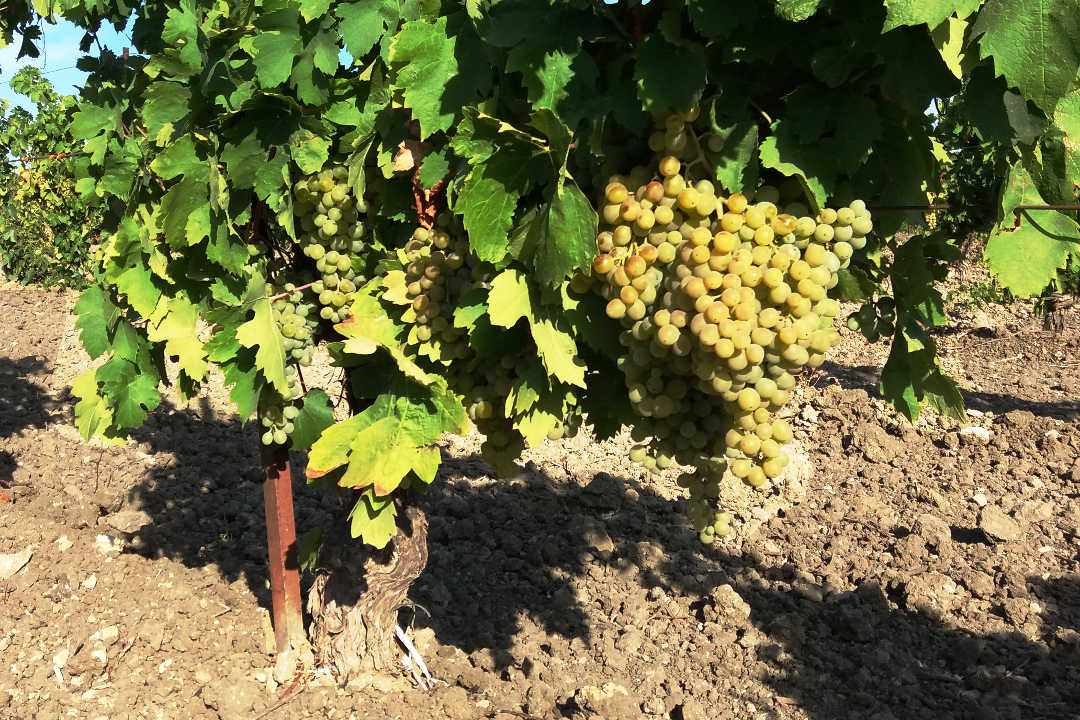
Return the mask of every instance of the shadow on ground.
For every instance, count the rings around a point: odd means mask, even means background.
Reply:
[[[605,650],[600,638],[611,625],[668,623],[675,640],[695,643],[687,660],[704,679],[750,672],[813,718],[1080,718],[1080,645],[1074,641],[1080,610],[1080,577],[1029,578],[1041,606],[1041,643],[1019,634],[973,635],[922,612],[909,611],[897,596],[904,588],[880,588],[867,578],[856,591],[811,599],[791,588],[796,567],[770,565],[760,554],[732,555],[700,545],[685,523],[679,504],[662,498],[651,487],[600,473],[586,485],[553,480],[532,466],[511,482],[469,482],[489,472],[476,458],[447,459],[438,481],[422,502],[431,523],[429,567],[410,595],[427,612],[439,642],[468,652],[489,651],[495,673],[522,665],[522,617],[528,617],[545,631],[541,646],[554,655],[585,657],[594,673],[601,667]],[[195,568],[213,564],[229,582],[242,578],[266,607],[265,532],[256,429],[214,415],[205,404],[197,411],[160,410],[136,437],[152,453],[171,453],[176,460],[154,466],[130,495],[154,520],[139,533],[139,553],[174,557]],[[714,588],[728,583],[751,607],[750,623],[763,637],[745,649],[736,644],[750,625],[730,636],[702,633],[696,624],[707,621]],[[318,523],[342,523],[344,510],[336,498],[307,488],[297,471],[294,486],[299,531]],[[640,614],[630,604],[652,602],[649,587],[682,599],[693,615],[682,619]]]
[[[1055,402],[1033,401],[1006,394],[981,391],[961,390],[966,408],[999,414],[1015,410],[1029,411],[1036,415],[1064,420],[1070,420],[1080,417],[1080,400],[1066,400]],[[827,378],[834,378],[844,387],[850,389],[861,388],[873,397],[881,397],[879,388],[880,368],[875,366],[846,366],[831,362],[824,362],[820,368]]]
[[[37,384],[31,382],[29,378],[45,372],[45,364],[34,355],[16,359],[0,355],[0,440],[16,435],[25,429],[45,427],[57,405]],[[0,488],[8,488],[12,484],[17,461],[9,451],[0,448]]]

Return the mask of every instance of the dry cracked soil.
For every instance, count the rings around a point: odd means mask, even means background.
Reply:
[[[71,378],[90,365],[74,332],[73,296],[0,284],[0,719],[87,720],[181,719],[606,718],[863,720],[1080,718],[1080,316],[1066,316],[1065,331],[1047,332],[1026,304],[955,309],[953,323],[938,336],[943,363],[960,383],[973,416],[959,426],[926,414],[914,426],[897,417],[876,395],[877,372],[888,348],[848,334],[825,369],[803,385],[792,410],[804,471],[760,493],[732,486],[723,499],[735,516],[733,535],[705,549],[685,524],[673,476],[650,477],[627,461],[628,438],[596,443],[583,436],[530,451],[517,477],[501,481],[476,457],[476,438],[446,439],[442,475],[422,503],[430,519],[430,563],[400,617],[439,683],[426,692],[400,674],[340,688],[315,669],[293,676],[276,666],[268,634],[265,536],[256,434],[230,414],[219,387],[184,408],[165,403],[125,447],[82,443],[72,426]],[[295,478],[299,529],[341,521],[338,501],[315,492]]]

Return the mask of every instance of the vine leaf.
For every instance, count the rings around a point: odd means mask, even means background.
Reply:
[[[160,298],[157,309],[150,319],[150,325],[147,330],[147,337],[152,342],[165,342],[165,351],[167,355],[177,358],[180,368],[192,379],[200,381],[206,377],[208,365],[203,345],[198,339],[197,324],[199,318],[197,307],[181,295],[173,298]]]
[[[299,409],[299,413],[294,420],[294,430],[290,437],[292,450],[305,450],[311,447],[325,429],[333,425],[334,421],[333,407],[328,396],[322,389],[314,388],[305,395]]]
[[[93,285],[84,291],[74,306],[74,310],[78,317],[75,327],[80,331],[80,339],[91,359],[95,359],[106,353],[111,347],[111,336],[120,317],[120,312],[99,286]]]
[[[981,58],[992,58],[997,73],[1004,76],[1010,87],[1016,87],[1049,116],[1059,101],[1070,90],[1080,68],[1080,15],[1073,0],[998,0],[984,4],[972,30],[973,36],[979,37]]]
[[[653,34],[638,46],[634,74],[640,100],[646,110],[656,113],[668,111],[686,112],[700,99],[706,82],[706,64],[703,52],[698,47],[673,45],[668,42],[659,34]]]
[[[465,228],[469,235],[470,247],[482,261],[497,262],[505,257],[508,247],[507,239],[519,197],[528,190],[527,160],[530,154],[515,145],[506,145],[482,163],[473,166],[454,205],[455,212],[462,215]]]
[[[349,515],[351,532],[353,537],[359,537],[364,542],[378,549],[384,548],[387,544],[397,533],[396,520],[396,509],[393,502],[383,502],[373,505],[373,496],[367,491],[357,501]]]
[[[456,38],[448,34],[447,19],[444,15],[432,23],[416,20],[406,23],[394,38],[390,48],[390,61],[395,69],[394,88],[402,92],[406,106],[411,109],[420,126],[420,139],[424,140],[435,132],[447,130],[461,105],[459,96],[465,94],[456,53]]]
[[[537,351],[549,375],[562,382],[580,387],[585,387],[584,379],[585,367],[578,357],[576,344],[572,336],[556,325],[555,321],[538,312],[533,303],[532,296],[524,275],[516,269],[507,269],[493,279],[488,300],[488,311],[490,320],[493,325],[510,328],[523,318],[528,320]]]
[[[362,58],[372,49],[382,36],[390,23],[396,23],[398,10],[398,0],[362,0],[355,2],[337,4],[334,12],[340,20],[339,28],[346,45],[346,49],[353,58]]]
[[[1045,202],[1028,170],[1019,162],[1012,169],[1003,192],[1001,208],[1004,220],[991,232],[986,251],[987,260],[1003,286],[1015,295],[1025,297],[1039,294],[1056,276],[1058,270],[1064,267],[1069,256],[1077,252],[1077,244],[1080,240],[1080,228],[1074,220],[1057,211],[1025,211],[1018,220],[1008,223],[1018,205],[1041,205]]]
[[[268,297],[258,297],[260,290],[264,291],[265,283],[261,277],[255,276],[249,286],[248,297],[250,302],[253,293],[256,298],[252,302],[254,313],[252,318],[238,327],[236,333],[237,341],[243,346],[250,349],[257,349],[255,355],[255,363],[266,379],[282,397],[287,395],[289,385],[285,374],[286,356],[281,334],[273,317],[271,303]]]
[[[79,399],[75,406],[75,425],[84,439],[88,440],[96,436],[101,437],[109,444],[122,444],[123,440],[111,435],[109,431],[112,425],[112,412],[105,398],[100,395],[95,370],[91,369],[84,372],[73,381],[71,387],[72,394]]]
[[[900,26],[913,26],[925,24],[931,29],[936,28],[954,14],[961,19],[966,18],[982,4],[982,0],[964,0],[958,3],[954,0],[886,0],[886,19],[882,29],[882,34]]]
[[[555,288],[576,270],[588,267],[594,254],[598,217],[588,199],[573,180],[567,176],[566,181],[552,188],[550,200],[542,205],[515,234],[524,230],[523,244],[515,253],[516,257],[533,268],[537,283]]]

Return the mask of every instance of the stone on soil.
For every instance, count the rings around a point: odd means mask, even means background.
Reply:
[[[978,526],[991,541],[1014,541],[1020,537],[1020,528],[1017,522],[1007,515],[997,505],[986,505],[980,512]]]

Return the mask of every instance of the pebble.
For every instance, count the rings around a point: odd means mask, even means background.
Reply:
[[[929,513],[923,513],[916,518],[914,530],[924,540],[928,546],[938,549],[939,552],[949,547],[951,543],[951,530],[948,524],[939,518]]]
[[[978,507],[982,508],[986,506],[988,501],[986,495],[983,493],[977,493],[972,496],[972,500]]]
[[[56,541],[58,548],[59,552],[64,552],[69,549],[73,546],[73,542],[69,539],[67,535],[61,535]]]
[[[0,580],[7,580],[13,576],[27,564],[34,553],[29,547],[23,551],[18,553],[0,554]]]
[[[91,574],[88,578],[81,583],[82,587],[88,590],[92,590],[96,587],[97,581],[96,574]]]
[[[959,430],[959,434],[962,439],[966,438],[970,440],[976,439],[982,442],[989,442],[991,435],[989,430],[980,426],[976,426],[967,426]]]
[[[122,533],[133,534],[152,522],[151,516],[147,512],[136,510],[116,512],[104,518],[106,524],[115,530]]]
[[[1006,514],[996,505],[987,505],[981,509],[978,522],[979,527],[990,541],[1013,541],[1019,538],[1021,532],[1018,523]]]

